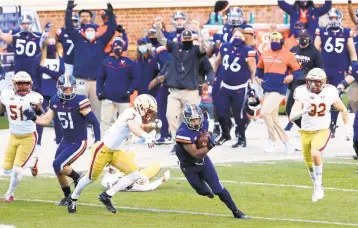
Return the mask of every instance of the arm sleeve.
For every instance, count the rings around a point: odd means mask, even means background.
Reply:
[[[318,11],[319,16],[323,16],[325,14],[331,9],[332,5],[332,1],[330,0],[326,0],[323,6],[317,7],[316,6],[317,13]]]
[[[97,74],[97,78],[96,89],[97,95],[101,93],[103,93],[104,83],[106,76],[105,63],[103,62],[99,69]]]
[[[116,24],[114,15],[112,14],[108,14],[108,24],[107,29],[102,36],[100,36],[101,41],[102,39],[103,45],[107,45],[110,41],[115,32],[116,28]]]
[[[66,31],[69,36],[69,38],[74,42],[72,43],[77,43],[81,37],[81,35],[75,28],[72,23],[72,10],[66,10],[65,19],[65,23]]]
[[[131,64],[131,68],[132,78],[133,76],[132,82],[128,90],[129,90],[129,92],[133,93],[134,91],[134,90],[138,89],[138,88],[140,84],[140,79],[139,72],[136,65],[134,61],[133,60]]]
[[[128,46],[129,40],[128,42],[128,37],[125,31],[122,33],[122,37],[125,42],[125,44],[123,48],[123,51],[127,51],[128,50]]]
[[[95,138],[95,142],[96,142],[100,140],[100,125],[96,117],[92,111],[88,113],[85,117],[85,118],[88,122],[88,123],[92,124],[94,132]]]
[[[290,13],[294,10],[294,6],[285,2],[285,0],[278,0],[278,6],[284,11],[289,14],[292,14]]]

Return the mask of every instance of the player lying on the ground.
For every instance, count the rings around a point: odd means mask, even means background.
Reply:
[[[239,210],[234,203],[228,190],[221,185],[219,178],[211,161],[207,154],[215,145],[215,138],[210,131],[208,133],[208,122],[199,106],[193,104],[191,105],[185,105],[183,113],[183,120],[176,133],[176,154],[180,162],[180,167],[182,171],[189,183],[196,191],[199,195],[206,196],[210,198],[214,198],[214,194],[219,196],[220,200],[225,203],[227,207],[231,210],[235,218],[243,219],[249,217]]]
[[[94,129],[95,141],[100,141],[100,128],[99,123],[91,109],[89,99],[83,95],[76,94],[76,80],[73,76],[66,74],[59,76],[57,84],[58,93],[50,99],[49,108],[46,114],[42,116],[37,116],[30,110],[25,110],[24,114],[28,119],[32,119],[36,124],[44,126],[48,125],[56,116],[60,120],[63,134],[62,140],[57,149],[53,163],[53,168],[65,197],[56,205],[64,206],[68,204],[68,198],[71,193],[70,185],[67,176],[73,179],[75,186],[79,183],[78,182],[82,176],[73,169],[70,165],[78,159],[85,151],[87,147],[87,127],[88,123],[91,123]]]
[[[101,202],[105,205],[107,209],[113,213],[116,213],[116,209],[113,207],[111,199],[117,192],[125,189],[140,179],[141,175],[138,167],[133,160],[128,157],[127,153],[121,150],[124,144],[133,134],[144,139],[149,148],[153,148],[155,144],[155,138],[148,133],[157,128],[161,128],[161,122],[155,119],[157,111],[157,104],[155,98],[146,94],[137,96],[133,103],[134,107],[132,108],[128,108],[122,113],[120,115],[116,121],[106,132],[102,140],[96,143],[91,149],[91,157],[90,166],[87,174],[80,181],[71,196],[68,208],[69,213],[76,213],[76,202],[83,189],[97,179],[108,163],[127,175],[120,179],[116,184],[106,191],[101,193],[98,197]]]
[[[306,85],[302,85],[297,88],[294,93],[295,102],[292,108],[290,119],[294,121],[302,117],[300,134],[301,132],[301,140],[303,156],[314,186],[312,197],[312,202],[315,202],[324,198],[324,190],[322,182],[323,164],[322,157],[322,153],[326,146],[331,136],[331,132],[329,128],[331,120],[330,113],[331,106],[341,112],[343,121],[347,131],[346,141],[351,138],[351,134],[349,126],[349,119],[347,110],[340,98],[337,89],[332,85],[326,84],[327,75],[321,68],[314,68],[307,73],[306,80]]]
[[[161,178],[152,182],[150,182],[151,179],[158,174],[161,169],[161,165],[159,164],[153,164],[141,170],[140,169],[141,178],[137,181],[125,189],[121,190],[124,191],[139,192],[150,191],[154,190],[164,183],[168,181],[170,177],[170,171],[168,170],[163,174]],[[106,174],[104,176],[102,180],[102,187],[106,190],[107,190],[115,185],[119,180],[125,176],[125,174],[121,172],[117,172],[115,168],[114,167],[110,167]],[[133,154],[135,153],[127,152],[129,157]]]
[[[339,91],[340,94],[352,84],[358,80],[358,63],[356,62],[355,62],[349,67],[348,74],[349,74],[337,87],[337,88]],[[353,156],[356,160],[358,156],[358,121],[357,112],[355,115],[353,127],[354,127],[353,132],[353,147],[357,156]]]
[[[43,101],[43,97],[39,94],[31,90],[32,88],[32,80],[30,75],[24,71],[20,71],[13,76],[12,80],[14,89],[6,89],[2,91],[0,99],[0,115],[6,109],[8,115],[10,136],[8,145],[5,151],[4,162],[3,166],[6,173],[10,173],[12,169],[10,184],[9,188],[4,197],[5,202],[12,202],[14,199],[14,192],[22,177],[22,172],[24,168],[30,168],[33,176],[37,176],[38,171],[37,166],[38,158],[33,156],[38,136],[36,130],[36,125],[29,119],[25,117],[23,111],[26,109],[35,109],[40,115],[42,112],[41,105]]]

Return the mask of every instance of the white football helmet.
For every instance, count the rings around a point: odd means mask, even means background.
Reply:
[[[340,27],[343,19],[343,13],[342,15],[341,11],[336,8],[333,8],[329,10],[327,14],[328,18],[328,27]]]
[[[153,96],[146,94],[142,94],[138,96],[137,96],[134,101],[133,104],[136,111],[141,115],[143,123],[148,123],[156,119],[156,115],[158,110],[158,106],[156,100]]]
[[[32,84],[33,84],[31,76],[26,72],[24,71],[19,71],[12,77],[12,81],[14,90],[15,93],[19,95],[24,96],[30,92],[31,92],[32,88]]]
[[[309,71],[306,77],[306,84],[307,88],[310,92],[318,94],[325,88],[327,77],[325,71],[320,68],[313,68],[313,69]]]

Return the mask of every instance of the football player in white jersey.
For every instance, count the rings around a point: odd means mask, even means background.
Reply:
[[[330,114],[331,105],[332,106],[341,112],[343,121],[347,131],[347,135],[346,140],[350,140],[352,134],[348,125],[349,123],[349,119],[347,110],[340,98],[336,87],[326,84],[327,75],[321,68],[314,68],[307,73],[306,80],[306,84],[295,89],[294,96],[295,101],[289,118],[293,121],[302,117],[300,135],[301,133],[301,142],[304,159],[314,186],[314,190],[312,196],[312,202],[323,199],[324,195],[324,191],[322,183],[323,164],[321,155],[327,144],[331,136],[331,132],[329,128],[331,119]]]
[[[122,172],[126,174],[126,176],[122,178],[113,186],[108,190],[102,193],[98,196],[99,200],[105,205],[107,209],[113,213],[116,213],[116,209],[113,207],[111,199],[113,195],[119,191],[124,189],[131,185],[141,178],[138,166],[134,162],[122,149],[122,148],[125,143],[133,134],[144,139],[149,148],[153,148],[155,144],[155,138],[148,133],[157,128],[160,128],[161,122],[155,119],[158,107],[155,98],[146,94],[137,96],[133,103],[134,107],[126,109],[118,118],[114,124],[107,130],[102,140],[96,143],[91,149],[91,157],[90,166],[87,174],[79,182],[71,197],[68,207],[68,213],[76,213],[76,202],[82,190],[88,185],[97,179],[107,164],[114,166]]]
[[[36,125],[32,120],[27,120],[23,113],[24,110],[34,108],[38,114],[42,113],[41,108],[40,108],[44,98],[38,93],[31,91],[32,87],[32,80],[30,75],[24,71],[20,71],[13,76],[13,89],[6,89],[2,91],[0,99],[0,113],[2,113],[5,108],[8,114],[10,137],[6,150],[5,149],[4,163],[3,167],[6,173],[10,173],[12,169],[10,187],[4,197],[4,201],[8,203],[14,201],[14,192],[22,177],[22,172],[24,168],[30,168],[33,176],[37,176],[38,171],[37,168],[37,157],[33,157],[38,136],[36,130]]]

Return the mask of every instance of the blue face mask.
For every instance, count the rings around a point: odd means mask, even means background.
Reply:
[[[113,53],[118,57],[121,55],[122,51],[120,48],[115,48],[117,49],[113,49]]]
[[[233,38],[232,44],[236,47],[237,47],[243,44],[245,42],[240,38],[235,38],[234,40]]]
[[[300,28],[293,28],[292,35],[294,35],[295,38],[298,38],[299,34],[302,29]]]
[[[52,54],[54,54],[56,51],[56,45],[54,44],[50,44],[52,45],[48,44],[47,47],[47,53]]]
[[[282,47],[280,42],[271,42],[270,45],[271,43],[271,48],[273,51],[277,51],[281,49]]]
[[[147,45],[143,45],[138,47],[139,52],[141,52],[143,54],[147,52],[148,50],[148,49]]]

